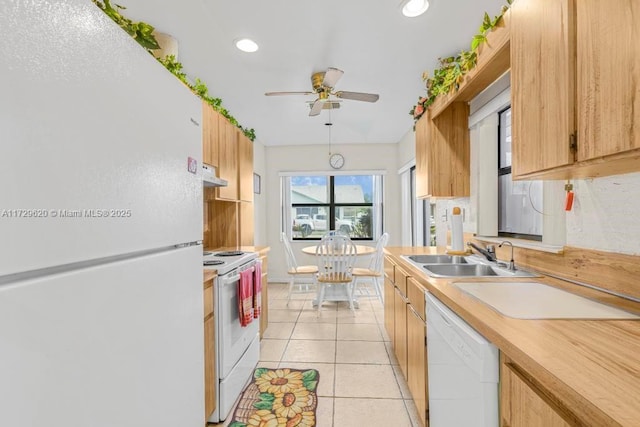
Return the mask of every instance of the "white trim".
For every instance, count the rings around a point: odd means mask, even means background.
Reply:
[[[521,239],[510,238],[496,237],[478,236],[474,236],[475,239],[486,242],[495,244],[499,244],[504,241],[508,241],[512,243],[514,247],[524,248],[543,252],[554,253],[558,254],[563,253],[564,246],[551,245],[536,241]]]
[[[353,170],[347,171],[329,170],[327,171],[281,171],[277,174],[281,177],[302,176],[326,176],[349,175],[386,175],[388,170]]]
[[[489,116],[496,113],[511,104],[510,92],[512,91],[510,87],[503,91],[494,98],[488,102],[469,117],[468,125],[470,129],[471,128],[484,119]]]
[[[397,173],[400,175],[406,172],[417,164],[415,159],[412,159],[400,168]]]

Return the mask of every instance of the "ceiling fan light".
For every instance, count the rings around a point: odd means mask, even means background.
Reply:
[[[244,52],[251,53],[255,52],[257,51],[259,47],[258,47],[257,43],[252,40],[247,38],[242,38],[244,39],[239,39],[235,41],[235,44],[238,49]]]
[[[405,0],[402,10],[403,15],[407,17],[416,17],[421,15],[426,12],[429,6],[429,0]]]

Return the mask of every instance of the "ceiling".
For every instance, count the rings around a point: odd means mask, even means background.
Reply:
[[[396,143],[412,128],[413,120],[408,113],[419,97],[426,94],[421,76],[424,71],[432,71],[438,64],[437,59],[467,49],[482,20],[485,11],[495,17],[506,0],[431,0],[429,10],[420,17],[408,18],[401,15],[400,0],[325,0],[315,3],[308,0],[120,0],[127,9],[124,14],[131,19],[144,21],[175,37],[179,44],[179,59],[190,79],[198,77],[208,85],[211,96],[222,98],[223,104],[243,127],[255,129],[257,140],[267,146],[333,143]],[[273,91],[311,91],[311,74],[329,67],[339,68],[345,73],[335,86],[336,90],[376,93],[381,97],[376,103],[343,100],[340,109],[322,111],[319,116],[309,117],[309,106],[306,101],[314,101],[315,95],[267,97],[263,93]],[[245,53],[235,49],[234,40],[248,36],[261,46],[257,53]]]

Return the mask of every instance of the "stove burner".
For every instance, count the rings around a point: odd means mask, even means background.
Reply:
[[[226,251],[224,252],[220,252],[215,254],[215,256],[223,256],[221,257],[228,256],[237,256],[242,255],[245,253],[241,251]]]
[[[225,264],[225,261],[217,260],[207,260],[203,262],[204,267],[205,266],[213,266]]]
[[[213,252],[208,251],[204,251],[203,254],[203,256],[208,256],[213,254]]]

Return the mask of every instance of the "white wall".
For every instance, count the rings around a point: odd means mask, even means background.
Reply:
[[[322,145],[286,146],[266,147],[266,170],[262,178],[263,190],[266,196],[266,244],[272,248],[269,254],[269,271],[270,281],[286,280],[286,266],[282,244],[280,240],[280,184],[279,173],[287,171],[314,172],[330,172],[328,145]],[[360,144],[340,145],[332,144],[332,152],[339,152],[345,156],[345,165],[342,170],[356,172],[364,170],[387,170],[384,180],[384,230],[390,234],[389,245],[398,245],[400,241],[400,186],[397,173],[398,165],[397,144]],[[308,242],[292,242],[299,264],[311,264],[316,261],[310,256],[302,254],[300,249],[311,244]]]
[[[405,165],[410,162],[415,162],[415,133],[411,128],[402,138],[397,144],[398,162],[398,167],[401,167]]]
[[[265,184],[265,180],[267,167],[265,146],[256,140],[253,144],[254,146],[254,172],[260,176],[261,182],[261,190],[260,194],[254,194],[254,244],[257,246],[263,246],[268,245],[266,232],[267,228],[267,219],[266,212],[267,200],[269,196],[269,188]]]
[[[588,180],[573,180],[575,197],[572,211],[567,213],[567,245],[577,247],[630,254],[640,255],[640,173],[629,174]]]

